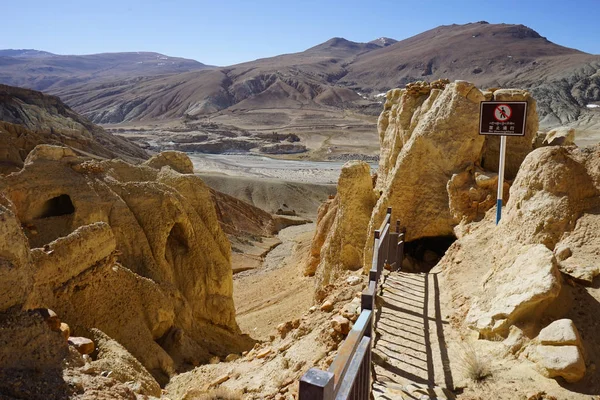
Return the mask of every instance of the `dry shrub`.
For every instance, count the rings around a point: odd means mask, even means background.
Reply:
[[[207,392],[191,391],[185,395],[184,400],[242,400],[242,395],[237,392],[222,388],[217,388]]]
[[[491,371],[488,362],[479,356],[471,344],[461,344],[462,353],[459,355],[459,359],[462,371],[465,377],[475,382],[481,382],[491,375]]]

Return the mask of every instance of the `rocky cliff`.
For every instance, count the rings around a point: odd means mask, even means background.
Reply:
[[[470,82],[439,80],[431,83],[419,82],[407,85],[406,89],[393,89],[387,93],[383,111],[377,121],[381,149],[374,193],[368,175],[350,172],[361,169],[356,165],[345,167],[340,177],[337,197],[323,205],[319,212],[317,231],[313,240],[312,255],[304,272],[310,275],[318,271],[335,271],[334,265],[343,265],[342,269],[352,269],[356,260],[361,259],[365,272],[370,268],[374,230],[378,228],[388,207],[392,207],[392,221],[400,220],[400,228],[406,231],[405,241],[421,247],[423,241],[439,241],[450,244],[454,239],[456,227],[474,221],[481,220],[489,209],[495,206],[498,164],[498,137],[479,135],[480,102],[486,100],[524,101],[528,102],[527,127],[524,137],[509,137],[504,200],[508,200],[508,189],[525,157],[533,150],[538,125],[535,101],[526,90],[506,89],[482,92]],[[353,249],[361,241],[365,247],[349,263],[346,259],[349,255],[340,250],[342,241],[353,239]],[[365,214],[370,214],[366,235],[357,236],[356,230],[363,226],[362,219]],[[350,212],[340,212],[341,203],[358,205]],[[409,252],[407,267],[414,267],[413,262],[414,252]],[[326,285],[332,272],[326,272],[321,279]],[[443,255],[445,248],[437,251],[437,256]]]
[[[41,144],[28,154],[22,170],[0,179],[2,225],[0,239],[0,283],[2,290],[1,311],[14,307],[30,309],[41,307],[51,308],[78,334],[84,335],[92,328],[97,328],[122,345],[162,384],[176,372],[207,361],[213,355],[224,355],[251,347],[252,341],[241,335],[235,320],[229,242],[221,229],[208,187],[195,175],[175,171],[189,172],[190,161],[184,156],[164,155],[152,160],[146,165],[135,166],[119,160],[99,161],[78,156],[69,148]]]
[[[336,196],[325,203],[320,207],[317,220],[317,229],[313,238],[310,255],[304,272],[307,276],[317,274],[317,285],[318,289],[322,288],[335,281],[342,271],[360,269],[364,262],[363,250],[366,237],[366,232],[372,208],[375,204],[376,197],[374,193],[370,169],[367,163],[359,161],[350,161],[343,166],[338,183]]]
[[[533,149],[533,140],[538,127],[535,101],[526,91],[509,89],[483,93],[472,84],[464,81],[449,82],[442,80],[430,84],[424,82],[408,85],[406,89],[395,89],[387,93],[384,109],[378,120],[378,129],[381,146],[381,152],[376,189],[381,193],[369,223],[369,237],[373,238],[373,231],[380,225],[388,206],[393,208],[392,220],[399,219],[402,228],[406,229],[406,242],[437,237],[453,237],[455,227],[460,223],[481,219],[486,211],[495,205],[495,193],[497,185],[498,155],[498,141],[496,137],[479,135],[479,102],[485,100],[498,100],[527,101],[529,108],[525,137],[509,138],[506,175],[508,179],[506,189],[526,155]],[[367,241],[365,252],[371,254],[371,242]],[[369,263],[365,263],[365,269],[371,268]]]
[[[148,158],[146,152],[125,139],[107,133],[100,127],[93,124],[73,111],[59,99],[36,91],[3,85],[0,86],[0,173],[12,172],[22,167],[27,154],[38,144],[50,144],[68,146],[78,153],[84,155],[93,155],[102,158],[113,158],[117,157],[131,161],[137,161]]]

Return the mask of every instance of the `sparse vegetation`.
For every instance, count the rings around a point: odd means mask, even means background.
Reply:
[[[480,382],[491,376],[491,371],[488,362],[478,354],[472,345],[468,344],[465,344],[461,346],[462,350],[460,357],[460,366],[465,377],[474,382]]]

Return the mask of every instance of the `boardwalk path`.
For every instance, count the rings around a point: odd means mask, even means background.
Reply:
[[[373,359],[375,373],[373,387],[374,399],[390,400],[389,399],[453,398],[449,391],[444,397],[442,388],[453,389],[453,381],[444,334],[444,326],[448,323],[442,320],[439,299],[439,288],[437,275],[433,274],[393,272],[384,277],[381,294],[378,298],[378,311]],[[426,394],[430,396],[421,397]]]

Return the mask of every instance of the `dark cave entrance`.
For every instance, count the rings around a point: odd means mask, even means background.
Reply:
[[[402,267],[405,272],[429,272],[440,260],[445,254],[448,249],[457,239],[453,234],[448,236],[425,237],[409,242],[405,243],[404,253],[405,257]]]
[[[179,282],[182,288],[187,287],[189,284],[185,270],[186,260],[190,250],[190,245],[185,227],[180,223],[175,223],[172,227],[166,240],[165,255],[164,254],[165,259],[172,269],[173,278]]]
[[[44,203],[39,214],[35,219],[44,219],[46,218],[63,216],[72,214],[75,212],[75,208],[69,195],[63,193],[62,195],[52,198]]]
[[[23,224],[24,231],[29,241],[31,248],[36,248],[41,247],[59,238],[69,235],[74,229],[73,223],[76,209],[69,195],[65,194],[61,194],[46,201],[41,205],[30,211],[31,219],[25,220]]]
[[[172,227],[167,239],[165,255],[165,259],[175,265],[171,262],[183,255],[187,254],[189,247],[184,228],[180,223],[176,223]]]

